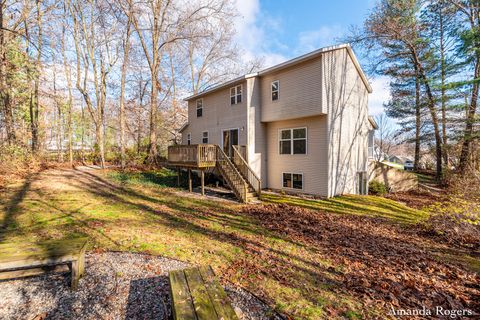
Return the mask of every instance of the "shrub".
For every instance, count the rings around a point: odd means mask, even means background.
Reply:
[[[384,183],[374,180],[373,180],[369,182],[369,194],[378,195],[384,195],[388,193],[388,191],[386,186]]]

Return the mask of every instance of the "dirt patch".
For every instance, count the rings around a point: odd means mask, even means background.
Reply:
[[[438,306],[447,309],[467,309],[480,313],[480,278],[478,274],[463,269],[458,265],[441,262],[433,251],[442,249],[432,241],[417,235],[416,228],[405,229],[399,226],[387,224],[376,218],[330,214],[287,205],[246,206],[243,212],[256,218],[261,225],[281,236],[314,248],[324,257],[333,262],[337,267],[329,270],[339,281],[335,290],[358,297],[365,307],[376,307],[384,310],[399,309],[420,309],[424,306],[430,309]],[[274,268],[268,272],[277,272]]]

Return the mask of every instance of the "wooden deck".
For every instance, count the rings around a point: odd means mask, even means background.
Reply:
[[[170,146],[168,149],[168,164],[178,167],[197,169],[207,168],[216,166],[217,152],[217,146],[213,144],[199,144],[197,145],[182,145]]]
[[[212,144],[199,144],[195,145],[182,145],[170,146],[168,149],[168,164],[178,169],[178,178],[177,183],[180,187],[180,169],[188,169],[188,188],[191,193],[192,189],[192,170],[200,170],[201,188],[202,195],[205,195],[204,186],[204,180],[205,170],[209,168],[216,168],[239,200],[245,202],[257,199],[260,195],[261,185],[261,181],[249,166],[246,160],[246,146],[233,146],[233,153],[231,157],[227,156],[220,146]]]

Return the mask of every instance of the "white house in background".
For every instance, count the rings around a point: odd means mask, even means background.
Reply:
[[[183,145],[217,144],[226,156],[233,157],[237,149],[243,150],[243,158],[250,168],[261,180],[261,187],[271,189],[329,197],[342,194],[362,194],[367,192],[367,175],[369,156],[373,157],[373,131],[376,127],[374,120],[368,116],[368,96],[372,89],[352,49],[348,44],[320,49],[258,72],[242,76],[188,97],[188,122],[181,129]],[[244,180],[248,181],[246,174],[242,174]]]

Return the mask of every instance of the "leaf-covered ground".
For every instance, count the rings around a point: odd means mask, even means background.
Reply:
[[[438,307],[445,309],[461,309],[480,310],[480,277],[475,273],[442,261],[436,255],[445,249],[418,235],[415,228],[406,229],[397,225],[385,223],[375,217],[338,215],[282,204],[278,205],[252,206],[244,208],[245,212],[255,217],[267,229],[281,236],[306,246],[317,248],[321,253],[322,257],[340,268],[327,269],[327,272],[319,272],[317,280],[321,283],[332,283],[331,289],[339,293],[348,293],[359,298],[363,306],[380,306],[386,309],[412,309],[425,307],[431,309]],[[335,310],[330,310],[333,315]]]
[[[268,194],[264,196],[265,202],[284,203],[247,206],[230,201],[212,199],[171,187],[176,179],[169,171],[123,173],[84,169],[78,170],[57,169],[31,175],[20,183],[12,184],[2,191],[0,202],[0,242],[16,242],[89,235],[92,247],[104,249],[147,252],[198,264],[211,264],[222,279],[243,287],[261,297],[277,310],[297,319],[322,319],[343,318],[356,319],[387,318],[390,305],[406,308],[423,304],[474,308],[478,312],[479,276],[469,267],[478,263],[479,257],[417,234],[415,224],[428,218],[424,212],[407,207],[392,200],[374,197],[349,196],[320,201]]]

